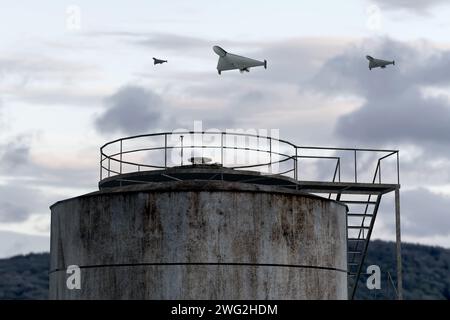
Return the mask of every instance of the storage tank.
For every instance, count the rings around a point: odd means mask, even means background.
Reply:
[[[264,176],[257,172],[227,168],[220,165],[200,163],[149,171],[123,173],[101,180],[99,191],[58,202],[51,206],[51,248],[50,299],[347,299],[347,281],[346,206],[339,202],[310,194],[286,186],[293,183],[293,179],[276,175]],[[72,265],[80,266],[80,289],[69,289],[67,268]]]

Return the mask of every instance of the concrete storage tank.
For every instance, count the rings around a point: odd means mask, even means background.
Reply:
[[[223,153],[227,151],[222,141],[220,164],[207,164],[193,160],[193,165],[169,166],[167,156],[170,149],[180,151],[179,146],[168,146],[166,133],[164,146],[148,148],[152,150],[164,150],[164,165],[158,166],[125,160],[124,156],[132,152],[124,150],[120,139],[120,152],[107,155],[102,147],[101,169],[109,174],[104,179],[102,172],[98,191],[58,202],[51,206],[51,250],[50,299],[347,299],[347,206],[341,202],[299,191],[297,176],[297,160],[278,150],[277,155],[286,155],[294,164],[293,178],[282,174],[265,174],[238,167],[231,168],[224,163]],[[81,290],[69,290],[65,284],[68,277],[66,270],[69,265],[78,265],[81,271]],[[123,171],[124,165],[136,165],[136,170]],[[275,162],[270,154],[271,161],[260,165],[272,166]],[[113,171],[111,162],[115,162],[121,168]],[[189,148],[181,146],[181,154]]]

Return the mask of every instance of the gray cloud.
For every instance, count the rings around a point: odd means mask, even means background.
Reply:
[[[36,213],[44,208],[48,208],[47,197],[39,191],[22,184],[19,182],[12,182],[5,185],[0,185],[0,222],[21,222],[26,220],[32,213]]]
[[[424,87],[431,86],[442,87],[450,84],[450,74],[444,71],[450,69],[450,51],[436,49],[429,44],[423,43],[419,46],[401,43],[386,39],[377,46],[372,48],[366,43],[351,48],[344,53],[329,60],[313,79],[310,85],[316,90],[325,94],[336,95],[347,95],[351,94],[363,97],[366,101],[360,108],[339,118],[336,125],[336,133],[347,141],[382,144],[393,143],[412,143],[419,146],[437,148],[442,147],[442,143],[450,143],[450,105],[447,97],[426,97],[422,91]],[[373,51],[373,56],[396,60],[396,65],[383,69],[368,70],[364,55]]]
[[[347,144],[406,149],[406,157],[401,157],[401,174],[402,184],[411,187],[448,184],[450,152],[447,147],[450,142],[450,102],[448,96],[438,95],[424,95],[424,88],[446,88],[450,83],[450,75],[446,72],[450,67],[450,51],[437,48],[427,42],[405,43],[384,39],[374,44],[368,41],[349,47],[346,51],[328,60],[310,82],[302,86],[301,90],[312,90],[327,96],[357,96],[364,99],[359,108],[338,118],[335,127],[336,136]],[[433,193],[423,188],[401,192],[402,227],[404,236],[411,238],[419,238],[438,236],[445,237],[449,235],[450,225],[449,213],[450,197]],[[381,69],[368,70],[368,62],[364,59],[366,54],[386,59],[396,59],[396,65]],[[385,202],[380,211],[382,219],[386,224],[385,232],[393,234],[392,202],[387,209]]]
[[[90,190],[96,186],[98,181],[98,167],[94,164],[88,168],[67,168],[63,167],[59,168],[51,168],[33,163],[25,169],[28,169],[23,171],[23,178],[32,177],[31,181],[26,183],[35,188],[46,187],[59,188],[57,187],[68,188],[72,188],[75,190]],[[61,200],[61,196],[57,197],[52,197],[50,203]],[[77,196],[79,191],[73,191],[76,192],[67,196]]]
[[[258,44],[256,53],[252,53],[256,58],[267,59],[268,63],[268,68],[264,73],[260,73],[258,79],[278,84],[283,83],[293,83],[297,84],[303,81],[308,80],[318,71],[324,62],[332,56],[337,54],[347,46],[350,40],[346,39],[319,38],[295,38],[276,42]]]
[[[356,111],[347,115],[342,116],[338,121],[336,131],[340,136],[350,140],[371,141],[383,144],[390,141],[392,142],[405,141],[424,146],[424,144],[431,144],[435,147],[444,143],[450,143],[450,110],[447,99],[441,98],[423,98],[415,89],[410,89],[405,91],[394,97],[369,100],[365,105]]]
[[[202,48],[207,48],[212,46],[211,42],[204,39],[195,37],[188,36],[184,36],[173,34],[159,33],[147,34],[143,39],[133,40],[133,43],[158,49],[179,50],[183,51]]]
[[[210,70],[198,72],[180,70],[173,73],[152,73],[142,74],[138,76],[152,79],[156,77],[171,78],[175,78],[182,82],[182,93],[179,85],[166,87],[165,97],[169,99],[174,110],[178,110],[177,117],[184,127],[192,125],[192,120],[204,120],[205,126],[219,128],[245,127],[256,128],[283,128],[283,135],[294,140],[299,137],[303,143],[311,144],[327,134],[323,131],[314,133],[307,127],[316,128],[315,122],[319,122],[318,118],[314,119],[301,117],[302,112],[307,108],[317,108],[308,104],[322,97],[306,94],[308,102],[302,100],[303,96],[296,91],[298,84],[302,85],[316,73],[327,59],[343,51],[351,41],[350,39],[316,38],[296,38],[287,40],[273,42],[245,44],[236,43],[236,47],[223,45],[225,48],[235,53],[268,60],[269,66],[267,70],[256,68],[249,73],[241,74],[236,71],[231,71],[218,76],[216,71],[217,57],[209,48],[205,55],[210,58],[205,64]],[[189,53],[188,58],[197,56]],[[308,134],[312,139],[305,138]]]
[[[138,86],[126,86],[121,88],[114,94],[105,100],[106,110],[95,121],[96,129],[102,133],[113,133],[118,132],[130,134],[146,133],[149,129],[154,128],[159,126],[163,117],[164,109],[165,105],[160,97],[152,91]]]
[[[10,174],[8,178],[4,180],[0,186],[0,223],[18,223],[23,222],[28,219],[31,215],[49,213],[49,206],[57,201],[73,196],[77,196],[85,190],[92,190],[96,184],[98,177],[93,170],[54,170],[33,165],[32,167],[39,171],[34,173],[24,175],[20,174]],[[73,188],[72,195],[66,191],[54,191],[50,188],[57,190],[58,187],[67,188]],[[78,180],[83,180],[82,184]],[[50,187],[48,190],[44,187]]]
[[[177,51],[183,54],[189,51],[196,50],[206,50],[212,52],[212,45],[219,44],[225,46],[236,46],[243,47],[254,46],[255,42],[243,42],[225,39],[207,39],[199,37],[171,33],[157,32],[133,32],[111,31],[109,32],[90,32],[85,34],[86,36],[105,37],[114,37],[122,39],[128,43],[164,51]]]
[[[439,186],[448,184],[450,180],[450,159],[445,159],[445,155],[441,156],[437,156],[435,152],[429,152],[413,158],[401,160],[401,176],[402,184],[409,185],[424,185]]]
[[[434,193],[424,188],[418,188],[416,189],[401,191],[401,197],[402,235],[413,238],[417,237],[450,236],[450,196],[443,195]],[[393,204],[389,201],[387,202],[382,202],[380,213],[384,222],[391,233],[395,233],[395,228],[393,210]]]
[[[3,113],[3,101],[0,95],[0,133],[4,130],[4,126]]]
[[[69,82],[75,80],[86,77],[92,77],[97,68],[95,66],[82,64],[75,62],[67,61],[44,56],[34,55],[28,56],[18,55],[13,57],[0,57],[0,79],[5,80],[8,76],[16,75],[20,77],[20,83],[25,84],[34,81],[40,81],[44,79],[49,80],[57,80],[65,82]]]
[[[273,107],[279,100],[277,94],[269,90],[265,90],[261,88],[245,88],[245,87],[240,90],[235,90],[235,94],[229,101],[227,109],[231,112],[238,115],[234,120],[232,124],[242,127],[254,128],[255,124],[258,123],[264,122],[264,119],[270,118],[273,111]],[[232,117],[231,113],[228,117]]]
[[[235,120],[230,110],[240,109],[242,111],[242,106],[233,104],[234,109],[231,107],[229,108],[211,111],[211,106],[207,109],[200,107],[188,99],[193,92],[186,92],[187,97],[181,97],[181,106],[178,105],[180,97],[173,93],[167,93],[168,99],[164,99],[150,89],[139,86],[129,85],[121,88],[114,94],[105,100],[105,111],[95,119],[95,127],[102,134],[120,133],[133,135],[136,134],[143,134],[160,130],[164,130],[171,131],[177,128],[191,128],[194,120],[202,120],[205,128],[228,128],[234,124]],[[187,98],[188,105],[182,105]],[[193,102],[198,97],[198,96],[192,97]],[[168,102],[171,97],[176,100]]]
[[[30,147],[28,142],[29,136],[20,135],[13,138],[13,140],[4,145],[0,145],[0,171],[11,172],[9,171],[14,170],[28,163],[29,157]]]
[[[247,92],[246,92],[240,97],[239,101],[245,103],[260,103],[264,101],[264,93],[260,90],[252,90]]]
[[[449,3],[445,0],[370,0],[374,3],[384,8],[391,10],[396,10],[400,9],[409,10],[421,14],[426,14],[432,8],[439,5]]]
[[[38,213],[47,212],[50,201],[53,200],[52,195],[43,192],[34,186],[35,181],[37,177],[44,174],[44,170],[33,163],[30,158],[30,135],[20,135],[9,139],[10,141],[0,146],[0,172],[3,177],[3,182],[0,186],[0,222],[7,223],[25,221],[32,213]],[[21,179],[25,176],[33,179]]]
[[[52,105],[56,104],[63,105],[73,104],[74,105],[90,105],[99,102],[99,95],[94,92],[90,92],[85,89],[79,87],[77,84],[83,83],[98,78],[98,69],[96,66],[44,56],[36,55],[28,56],[18,55],[13,57],[0,57],[0,88],[10,96],[32,104]]]
[[[221,45],[229,52],[262,60],[266,59],[268,63],[268,69],[263,71],[255,68],[250,75],[240,75],[237,71],[225,73],[222,77],[221,86],[228,86],[227,79],[240,79],[248,77],[260,81],[276,83],[278,85],[288,83],[298,83],[311,77],[329,57],[341,51],[351,42],[347,38],[293,38],[281,41],[263,42],[239,41],[226,39],[213,41],[202,38],[191,37],[169,34],[151,34],[144,36],[135,36],[131,38],[133,43],[143,45],[151,48],[172,51],[182,50],[184,59],[200,59],[206,66],[210,66],[211,72],[206,73],[179,71],[176,77],[187,82],[202,81],[202,86],[207,82],[213,82],[218,79],[215,69],[217,62],[217,57],[210,48],[214,45]],[[141,72],[136,75],[153,77],[154,73]],[[238,87],[234,82],[234,88]],[[227,90],[221,90],[223,94]]]
[[[73,194],[66,194],[66,196],[75,196],[79,190],[89,190],[96,185],[98,177],[98,171],[91,168],[66,168],[62,167],[58,168],[48,167],[35,162],[31,156],[31,145],[32,135],[28,134],[21,135],[10,137],[8,141],[0,146],[0,173],[2,177],[0,185],[0,222],[20,222],[26,220],[30,215],[35,213],[40,214],[47,212],[49,205],[61,199],[67,191],[63,192],[53,191],[50,189],[57,190],[59,187],[75,189]]]
[[[18,96],[22,100],[28,103],[44,105],[46,106],[53,105],[65,106],[72,105],[84,107],[92,107],[101,103],[101,94],[98,93],[88,92],[80,88],[80,89],[73,88],[69,90],[67,88],[59,87],[55,87],[50,89],[25,89],[25,90],[18,88],[14,90],[14,94]]]

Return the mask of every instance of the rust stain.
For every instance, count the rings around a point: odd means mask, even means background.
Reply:
[[[337,215],[343,209],[320,199],[301,195],[263,192],[216,191],[209,190],[155,192],[151,190],[132,193],[113,193],[80,198],[64,204],[64,214],[58,215],[59,223],[52,231],[58,236],[58,261],[65,263],[65,256],[79,246],[79,254],[99,263],[128,262],[213,262],[266,263],[333,264],[345,254],[345,238],[340,236],[340,223],[346,222]],[[319,273],[322,271],[272,267],[242,266],[174,266],[130,267],[128,271],[110,270],[104,275],[97,270],[92,277],[100,282],[93,281],[89,293],[101,299],[103,290],[113,297],[156,298],[160,299],[204,297],[258,299],[286,299],[298,297],[336,297],[338,286],[347,285],[337,281],[335,273]],[[62,282],[58,280],[52,284],[57,296],[66,294]],[[96,244],[106,239],[112,243],[107,248]],[[79,230],[71,229],[67,222],[76,221]],[[56,204],[54,210],[60,209],[62,204]]]

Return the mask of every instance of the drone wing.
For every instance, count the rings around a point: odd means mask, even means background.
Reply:
[[[226,57],[219,57],[217,68],[218,71],[223,71],[228,70],[239,69]]]
[[[236,69],[244,69],[252,67],[261,66],[265,66],[267,62],[253,59],[233,54],[227,53],[226,58],[234,65]]]
[[[167,63],[167,60],[164,60],[156,58],[153,57],[154,63],[154,65],[158,64]]]
[[[218,46],[213,46],[213,50],[219,57],[217,68],[220,75],[221,71],[238,69],[242,71],[248,71],[248,68],[259,66],[264,66],[266,69],[267,65],[266,60],[260,61],[253,59],[233,54],[229,53],[222,48]]]
[[[390,61],[378,59],[377,63],[378,61],[378,65],[379,64],[383,66],[390,65],[388,64],[393,64],[393,61]]]

